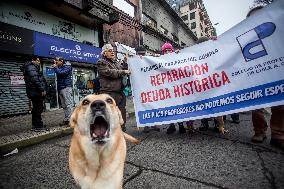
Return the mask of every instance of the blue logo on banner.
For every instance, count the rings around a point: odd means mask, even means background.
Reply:
[[[276,28],[275,24],[271,22],[267,22],[258,26],[251,30],[250,30],[236,38],[241,48],[242,52],[243,55],[246,62],[268,55],[268,54],[261,40],[273,34]]]
[[[34,53],[35,55],[54,58],[57,57],[62,57],[66,60],[76,61],[81,62],[91,63],[95,64],[100,57],[101,52],[101,48],[99,48],[69,40],[63,39],[61,38],[48,35],[37,32],[36,31],[34,35],[35,40]]]

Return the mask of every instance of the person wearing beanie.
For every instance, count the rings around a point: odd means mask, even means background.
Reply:
[[[167,42],[163,44],[161,48],[163,56],[165,54],[173,53],[174,52],[174,48],[173,48],[172,44],[171,44]],[[175,132],[176,131],[175,124],[173,123],[171,123],[166,132],[167,134],[171,134]],[[183,122],[178,122],[179,129],[179,133],[181,134],[186,133],[186,129],[184,127]]]
[[[270,123],[271,133],[271,137],[270,144],[284,150],[284,116],[283,118],[284,112],[284,105],[279,105],[281,106],[277,106],[271,107],[271,116]],[[266,136],[266,132],[268,125],[264,115],[265,109],[258,109],[252,111],[252,122],[254,130],[254,135],[251,140],[255,143],[261,143],[267,138]],[[256,12],[268,4],[259,3],[255,3],[248,12],[247,17],[254,15]]]
[[[122,130],[126,132],[125,122],[126,124],[126,97],[124,93],[123,92],[123,81],[122,83],[123,76],[131,74],[129,72],[127,62],[128,56],[126,55],[123,60],[121,65],[117,60],[115,55],[114,50],[111,44],[105,44],[102,48],[102,58],[98,60],[97,65],[98,75],[100,84],[100,88],[101,87],[99,92],[100,94],[104,93],[108,94],[115,100],[117,105],[121,112],[124,122],[122,126]]]

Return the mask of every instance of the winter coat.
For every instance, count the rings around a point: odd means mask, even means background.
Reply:
[[[62,66],[55,68],[54,67],[54,71],[57,75],[57,87],[59,91],[67,87],[72,87],[72,67],[70,63],[69,62],[65,62]]]
[[[103,58],[97,62],[98,73],[100,84],[100,91],[105,92],[121,92],[123,91],[123,87],[122,80],[123,76],[126,75],[123,70],[127,70],[127,65],[124,61],[123,64],[124,65],[122,65],[116,61],[113,61],[109,59]]]
[[[47,91],[47,84],[45,79],[40,71],[40,66],[36,64],[31,62],[26,62],[21,68],[21,70],[23,73],[26,86],[26,88],[27,96],[30,98],[35,97],[42,96],[42,92]]]

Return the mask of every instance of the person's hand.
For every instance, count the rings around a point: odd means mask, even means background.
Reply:
[[[128,75],[130,75],[132,73],[128,70],[124,70],[124,73]]]
[[[128,56],[129,56],[127,52],[124,57],[124,61],[126,64],[128,60]]]
[[[216,41],[214,40],[217,40],[217,36],[212,36],[211,35],[210,40]]]
[[[58,67],[56,63],[56,60],[52,61],[55,63],[52,65],[52,68],[57,68]]]
[[[46,91],[43,91],[42,94],[42,96],[46,96]]]

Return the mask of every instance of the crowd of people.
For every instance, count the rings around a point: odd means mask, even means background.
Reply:
[[[102,48],[101,58],[97,63],[97,68],[100,87],[95,93],[97,94],[104,93],[108,94],[114,99],[122,114],[124,121],[124,125],[122,125],[122,130],[126,131],[125,122],[126,124],[126,98],[124,90],[126,86],[123,81],[125,77],[131,74],[127,65],[128,56],[126,55],[122,61],[118,61],[113,46],[110,44],[105,44]],[[37,57],[33,57],[31,61],[26,63],[22,68],[26,85],[27,96],[32,101],[32,131],[36,132],[50,130],[43,124],[41,116],[44,108],[43,104],[47,89],[46,81],[40,71],[40,59]],[[58,91],[61,103],[64,110],[64,119],[60,126],[67,126],[73,109],[72,92],[72,67],[69,62],[60,57],[54,59],[53,69],[57,76],[57,81]],[[271,134],[271,144],[284,149],[284,105],[271,108],[272,115],[270,120]],[[266,139],[266,132],[268,125],[264,115],[264,109],[252,110],[252,119],[254,131],[254,135],[252,138],[252,142],[261,143]],[[224,118],[223,116],[214,117],[214,130],[223,134],[226,132]],[[153,56],[159,56],[171,53],[179,53],[179,49],[175,50],[171,44],[167,42],[161,46],[161,54],[153,54]],[[188,121],[184,122],[177,122],[180,134],[186,133],[185,124],[190,131],[194,130],[193,125],[193,121]],[[209,126],[208,119],[201,119],[201,126],[198,130],[202,132],[208,130]],[[172,134],[177,131],[175,123],[171,123],[166,132],[168,134]],[[143,132],[148,133],[152,130],[156,131],[160,131],[160,127],[156,126],[151,127],[145,126]],[[137,50],[137,54],[142,58],[146,55],[146,49],[140,46]],[[252,8],[249,12],[247,16],[251,16],[265,5],[260,5]],[[231,117],[233,123],[238,124],[240,123],[239,114],[232,114]],[[198,39],[197,43],[201,43],[210,40],[206,37],[202,37]]]

